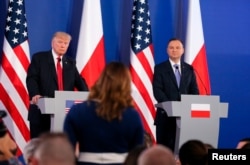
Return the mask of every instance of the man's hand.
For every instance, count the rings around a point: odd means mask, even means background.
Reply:
[[[40,95],[36,95],[32,97],[31,103],[33,104],[37,104],[39,99],[39,98],[43,97]]]

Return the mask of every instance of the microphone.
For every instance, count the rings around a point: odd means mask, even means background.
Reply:
[[[193,66],[191,66],[191,70],[193,70],[195,74],[195,76],[196,74],[199,80],[200,80],[201,84],[205,91],[205,94],[208,95],[209,95],[208,91],[205,84],[204,83],[202,79],[199,74]]]

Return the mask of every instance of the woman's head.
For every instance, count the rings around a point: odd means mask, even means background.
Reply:
[[[128,69],[123,63],[117,62],[112,62],[107,65],[106,66],[103,71],[99,78],[95,83],[93,87],[90,90],[89,99],[91,99],[98,100],[99,104],[97,111],[98,115],[110,121],[111,120],[115,118],[117,118],[121,119],[121,114],[124,109],[129,106],[132,106],[131,87],[131,78],[130,73]]]

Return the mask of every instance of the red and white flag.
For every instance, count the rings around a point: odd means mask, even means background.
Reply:
[[[208,67],[207,62],[205,46],[204,39],[202,21],[201,16],[200,5],[199,0],[189,0],[189,4],[187,26],[187,32],[186,43],[185,47],[186,47],[184,60],[193,66],[196,76],[198,86],[200,94],[203,95],[209,95],[211,94],[210,83]]]
[[[85,0],[82,13],[80,30],[78,43],[76,59],[77,63],[77,67],[80,73],[85,79],[87,83],[89,88],[92,87],[92,86],[99,76],[103,69],[105,65],[104,39],[103,32],[102,18],[101,11],[101,7],[100,0]]]
[[[145,130],[149,132],[155,140],[155,132],[154,119],[156,111],[154,104],[156,103],[155,99],[153,95],[152,86],[153,72],[155,63],[154,62],[153,46],[152,42],[151,29],[150,14],[147,0],[140,1],[138,0],[134,0],[132,17],[131,34],[130,69],[132,79],[132,95],[137,108],[143,120]]]
[[[191,104],[191,118],[210,118],[210,104]]]
[[[18,155],[22,153],[25,146],[27,142],[30,139],[28,119],[27,121],[28,113],[29,99],[28,92],[26,88],[26,79],[27,71],[30,61],[30,57],[28,40],[27,25],[25,10],[25,4],[24,0],[10,0],[9,3],[8,12],[6,20],[6,24],[4,38],[0,69],[0,109],[6,110],[8,115],[3,119],[11,135],[16,142],[19,150]]]

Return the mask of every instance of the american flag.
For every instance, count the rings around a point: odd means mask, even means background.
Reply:
[[[66,100],[65,105],[66,103],[65,108],[65,113],[67,114],[72,106],[76,104],[82,103],[84,101],[78,100]]]
[[[149,132],[155,140],[155,132],[154,119],[156,110],[154,104],[156,103],[155,99],[153,95],[152,86],[152,82],[154,63],[153,47],[152,42],[151,29],[150,14],[147,0],[134,0],[133,5],[132,21],[131,30],[131,40],[130,63],[130,70],[132,78],[132,94],[136,107],[141,115],[144,124],[145,130]]]
[[[7,16],[3,47],[0,70],[0,109],[4,109],[8,113],[8,117],[4,118],[4,120],[11,135],[17,143],[19,150],[18,154],[21,154],[27,141],[30,139],[29,134],[29,125],[27,119],[28,113],[29,99],[25,81],[26,79],[27,69],[30,62],[28,38],[27,28],[27,24],[25,12],[24,0],[10,0],[8,8],[8,12]]]

